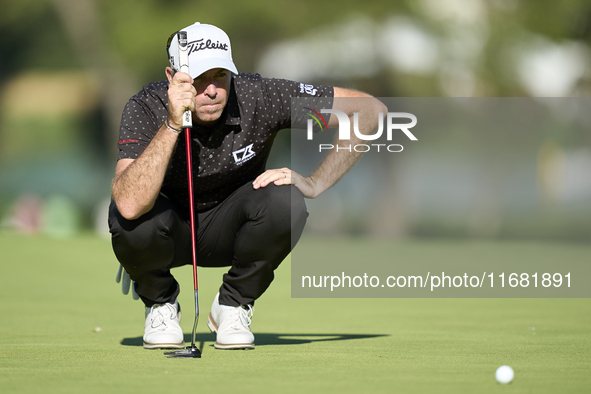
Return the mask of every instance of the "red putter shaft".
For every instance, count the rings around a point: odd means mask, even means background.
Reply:
[[[186,152],[187,162],[188,182],[189,192],[190,223],[191,227],[191,234],[192,256],[193,268],[196,273],[197,267],[196,253],[195,228],[195,216],[194,201],[192,161],[191,146],[191,130],[188,126],[185,129]],[[198,290],[198,283],[197,276],[195,273],[194,278],[194,290]]]

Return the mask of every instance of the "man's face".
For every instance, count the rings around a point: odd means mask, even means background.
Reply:
[[[195,78],[193,84],[197,92],[195,106],[195,113],[194,120],[196,124],[207,126],[215,124],[219,119],[227,103],[230,89],[231,79],[231,72],[225,69],[220,68],[216,68],[207,71]]]

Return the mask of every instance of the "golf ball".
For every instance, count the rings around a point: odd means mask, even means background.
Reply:
[[[501,366],[496,370],[495,377],[498,382],[502,384],[506,384],[511,382],[512,381],[514,377],[514,372],[513,370],[510,366],[504,365],[502,366]]]

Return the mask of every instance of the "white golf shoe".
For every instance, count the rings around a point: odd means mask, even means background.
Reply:
[[[219,292],[213,302],[208,318],[208,326],[211,332],[216,333],[216,341],[213,346],[218,349],[254,349],[254,336],[250,329],[251,320],[254,310],[251,305],[247,305],[246,308],[241,306],[237,307],[228,306],[219,304]]]
[[[173,304],[169,303],[153,305],[151,308],[146,307],[146,312],[145,327],[143,339],[144,343],[144,348],[151,349],[184,348],[185,344],[182,330],[180,326],[181,315],[180,306],[176,300]]]

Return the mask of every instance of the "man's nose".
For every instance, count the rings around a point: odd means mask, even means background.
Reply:
[[[217,96],[217,87],[213,78],[209,80],[205,81],[205,84],[204,93],[210,97],[213,98]]]

